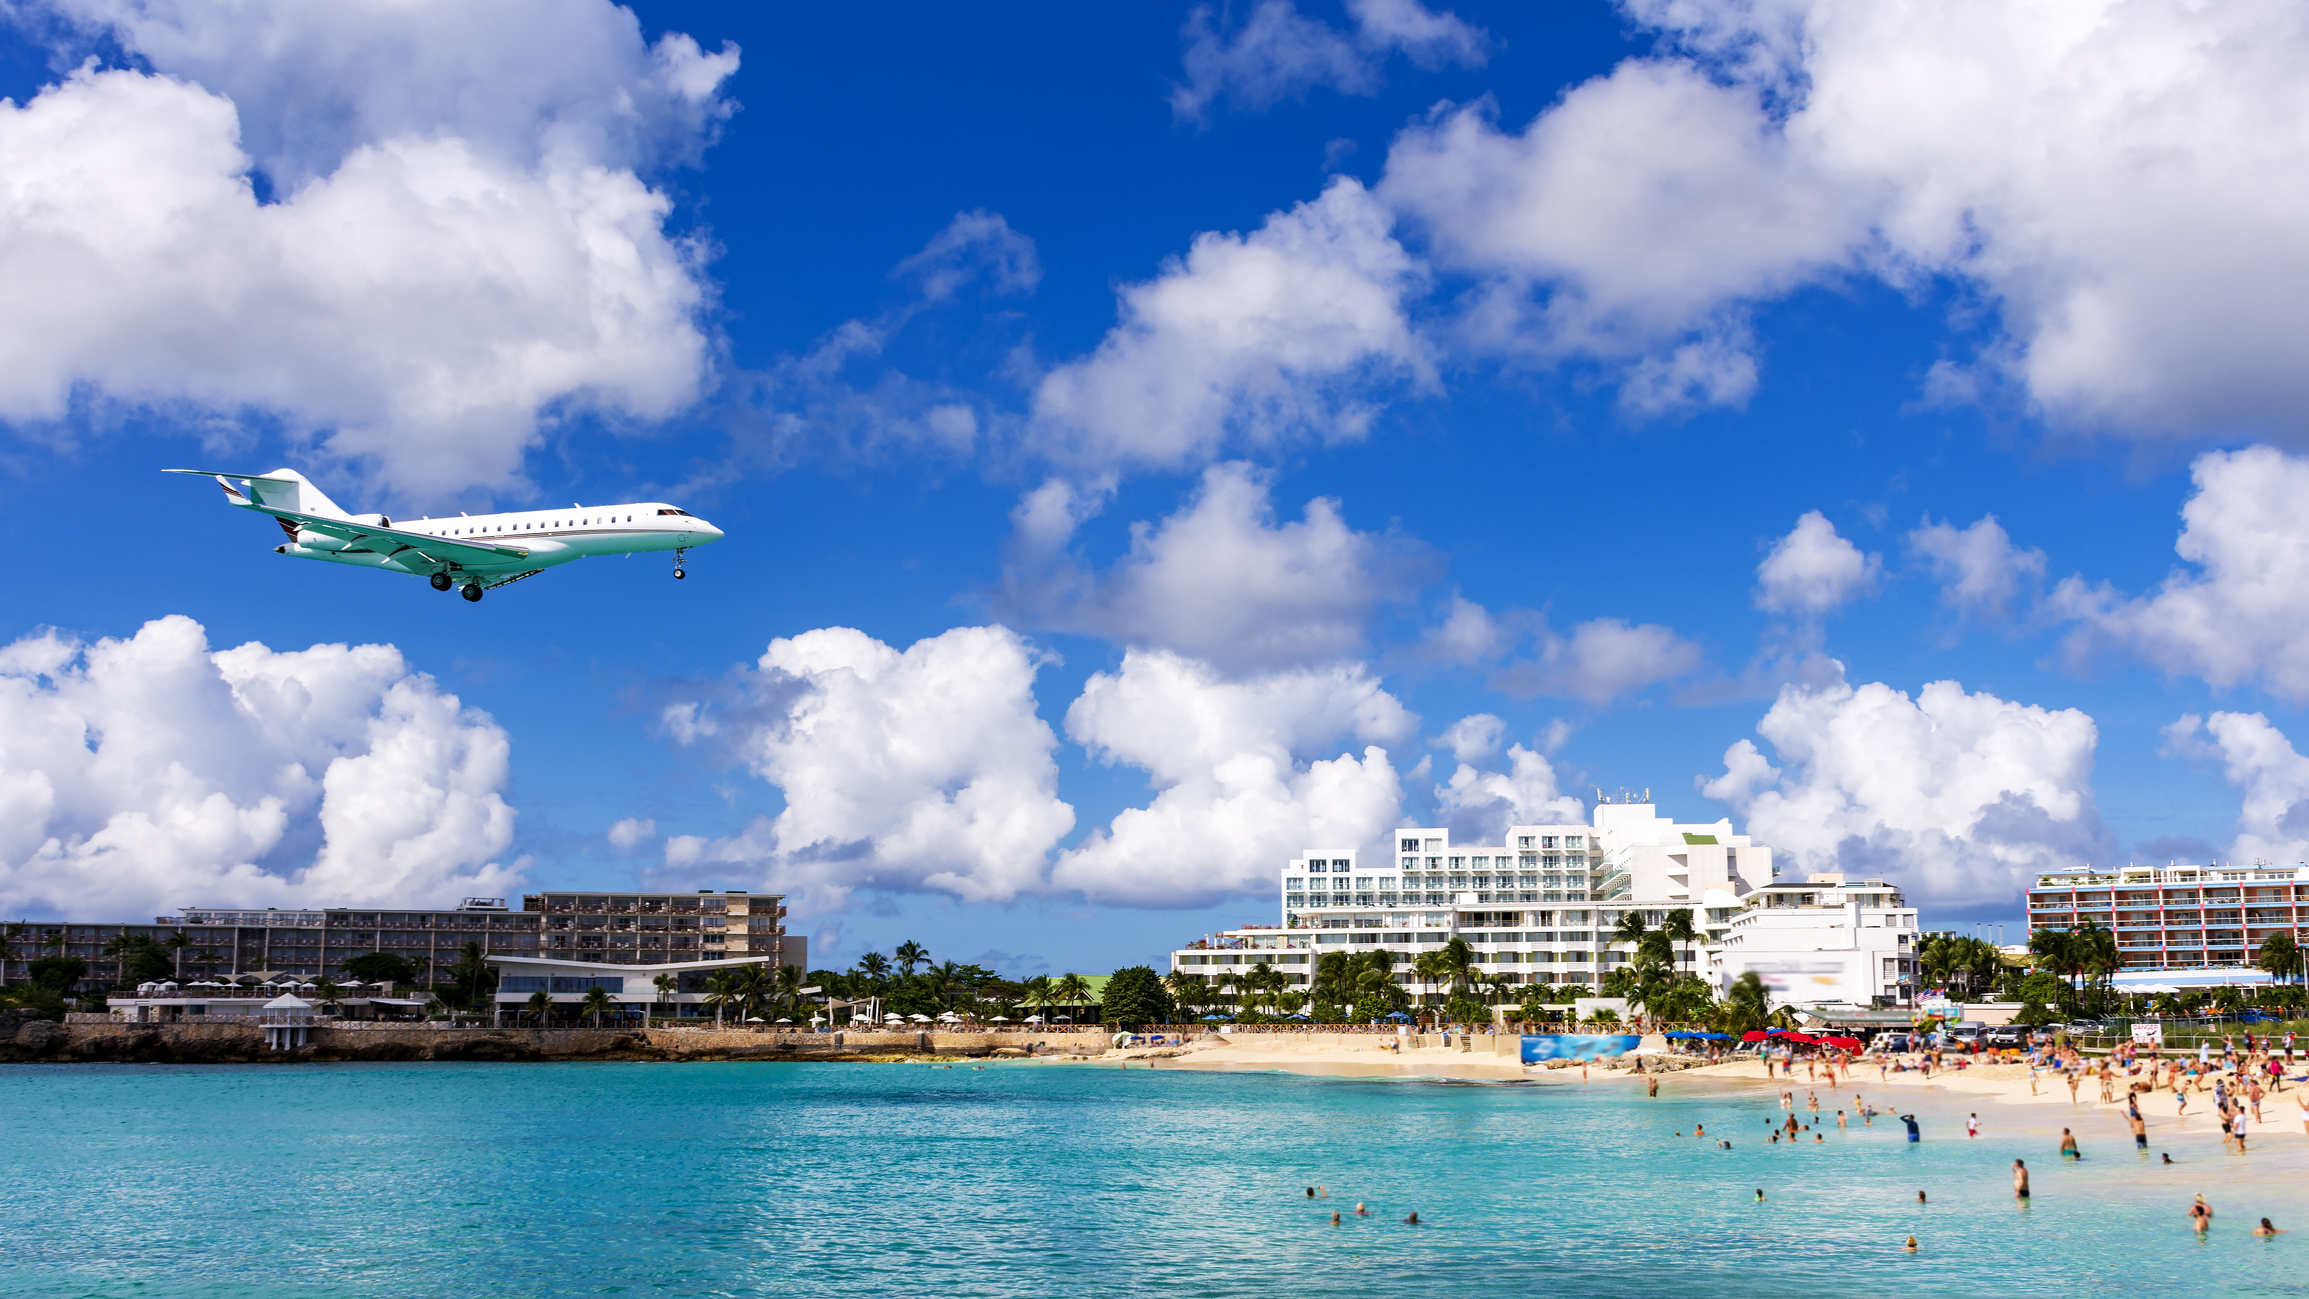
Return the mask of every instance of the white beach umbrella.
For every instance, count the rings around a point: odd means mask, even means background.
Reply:
[[[1031,1023],[1039,1023],[1043,1022],[1044,1017],[1040,1015],[1027,1016],[1024,1022]]]
[[[988,1022],[997,1023],[1005,1023],[1012,1022],[1008,1017],[1002,1016],[995,1016]]]
[[[912,1021],[920,1023],[931,1022],[929,1016],[917,1013],[909,1017]]]
[[[790,1024],[795,1022],[788,1018],[780,1018],[774,1022],[780,1024]]]

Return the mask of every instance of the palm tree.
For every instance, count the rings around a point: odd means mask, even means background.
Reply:
[[[772,987],[772,978],[766,966],[758,962],[746,965],[737,972],[736,988],[744,1018],[760,1017]]]
[[[892,954],[905,975],[911,976],[916,965],[927,961],[929,957],[927,949],[909,939],[897,946]]]
[[[597,1031],[600,1027],[603,1014],[615,1008],[615,1003],[608,991],[597,983],[586,994],[582,1003],[582,1012],[592,1016]]]
[[[213,967],[220,959],[219,953],[209,948],[201,948],[195,952],[195,959],[209,967],[212,978],[214,972]]]
[[[802,988],[804,984],[804,971],[797,965],[783,965],[777,970],[774,982],[776,996],[791,1014],[798,1014]]]
[[[725,1008],[739,1000],[737,972],[734,968],[714,971],[707,979],[704,1001],[715,1008],[715,1021],[717,1030],[722,1027]]]
[[[531,994],[527,1004],[541,1027],[547,1022],[554,1003],[551,994],[542,988]]]
[[[1768,993],[1758,974],[1752,970],[1742,974],[1733,984],[1719,1008],[1719,1027],[1735,1037],[1750,1031],[1763,1028],[1771,1015]]]
[[[184,929],[178,928],[160,945],[175,952],[175,976],[180,982],[183,978],[183,955],[186,950],[195,946],[195,942]]]
[[[487,952],[482,941],[467,941],[460,947],[458,960],[451,967],[453,973],[465,986],[469,1008],[480,999],[484,985],[492,973],[487,961]]]
[[[1435,985],[1449,976],[1449,969],[1442,950],[1435,950],[1421,953],[1414,959],[1413,970],[1422,985],[1423,1004],[1432,1004]]]
[[[1065,974],[1053,985],[1052,991],[1056,1001],[1072,1010],[1087,1006],[1092,993],[1086,981],[1077,974],[1070,972]],[[1073,1018],[1079,1020],[1081,1016],[1078,1012]]]
[[[1449,988],[1455,993],[1465,990],[1475,966],[1475,957],[1472,949],[1464,938],[1455,935],[1439,950],[1440,964],[1447,979]]]
[[[874,992],[879,991],[890,969],[890,960],[877,952],[868,952],[857,962],[857,969],[869,982],[869,986],[861,991]]]
[[[1038,1016],[1048,1007],[1056,1003],[1057,999],[1053,992],[1053,982],[1047,975],[1038,975],[1026,981],[1022,987],[1020,1005]]]
[[[1202,976],[1174,969],[1164,981],[1175,1003],[1182,1013],[1182,1021],[1193,1018],[1193,1013],[1201,1008],[1207,987]]]
[[[2303,966],[2303,958],[2301,950],[2290,932],[2279,932],[2268,936],[2258,950],[2256,965],[2270,973],[2273,978],[2281,982],[2300,973]]]
[[[679,978],[670,972],[659,974],[653,978],[652,984],[657,994],[656,1000],[662,1005],[671,1003],[679,988]]]

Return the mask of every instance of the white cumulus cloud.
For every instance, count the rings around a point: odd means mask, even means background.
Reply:
[[[1793,530],[1777,541],[1758,569],[1759,584],[1755,600],[1760,608],[1772,612],[1814,619],[1873,589],[1882,569],[1880,556],[1865,553],[1841,535],[1819,511],[1804,513]]]
[[[1905,538],[1941,584],[1943,601],[1964,615],[1991,620],[2002,619],[2026,585],[2043,580],[2048,562],[2043,550],[2017,548],[1994,515],[1988,515],[1961,530],[1948,522],[1934,523],[1928,517]]]
[[[2291,865],[2309,862],[2309,759],[2299,754],[2286,736],[2261,713],[2216,712],[2205,718],[2188,713],[2163,731],[2172,749],[2184,756],[2218,758],[2228,781],[2242,792],[2238,835],[2227,857],[2233,862]]]
[[[612,824],[605,835],[611,844],[622,851],[629,851],[640,844],[654,838],[657,832],[656,824],[653,819],[635,818],[623,818]]]
[[[2184,506],[2176,552],[2191,567],[2177,571],[2152,593],[2134,598],[2075,576],[2061,582],[2050,600],[2054,611],[2079,623],[2066,642],[2071,659],[2082,659],[2101,646],[2121,648],[2172,674],[2192,674],[2222,688],[2255,682],[2296,703],[2309,697],[2309,524],[2299,505],[2309,490],[2309,460],[2258,446],[2200,456],[2191,469],[2197,491]]]
[[[666,845],[669,866],[722,862],[758,868],[767,886],[793,892],[818,905],[837,905],[856,889],[944,892],[966,901],[1000,901],[1042,888],[1050,849],[1074,826],[1074,810],[1056,795],[1055,735],[1036,713],[1033,680],[1042,660],[1030,645],[1005,627],[960,627],[899,650],[850,628],[827,628],[773,641],[731,699],[690,699],[665,708],[667,732],[684,745],[712,745],[782,792],[785,808],[728,840],[676,835]]]
[[[1031,494],[1013,515],[1018,532],[997,603],[1003,611],[1042,627],[1097,635],[1129,644],[1170,648],[1236,672],[1345,657],[1360,648],[1375,605],[1409,596],[1424,564],[1421,548],[1400,539],[1354,531],[1342,518],[1340,502],[1324,497],[1309,502],[1300,521],[1275,523],[1268,477],[1249,464],[1231,462],[1209,467],[1188,504],[1158,524],[1134,523],[1129,554],[1101,575],[1064,549],[1081,517],[1094,503],[1058,479]]]
[[[133,637],[85,644],[51,632],[23,638],[0,650],[0,909],[82,920],[159,915],[180,906],[441,905],[472,894],[504,895],[520,885],[519,869],[492,860],[510,845],[515,815],[501,797],[508,778],[509,744],[503,729],[411,669],[393,646],[325,644],[281,652],[257,643],[212,652],[199,623],[175,615],[148,623]]]
[[[1100,469],[1138,464],[1167,467],[1189,464],[1232,442],[1268,448],[1305,436],[1329,442],[1360,438],[1374,415],[1369,394],[1380,387],[1433,383],[1432,364],[1405,313],[1404,298],[1424,285],[1422,268],[1391,236],[1392,215],[1352,178],[1338,178],[1318,199],[1272,215],[1262,228],[1247,235],[1211,232],[1197,236],[1184,259],[1121,292],[1120,321],[1093,353],[1044,375],[1033,400],[1032,437],[1039,450],[1056,461]]]
[[[2041,870],[2107,860],[2112,848],[2099,820],[2090,782],[2098,730],[2090,717],[2075,709],[2052,710],[1967,691],[1954,681],[1931,682],[1913,697],[1882,683],[1787,686],[1756,728],[1780,760],[1776,768],[1752,741],[1741,739],[1725,753],[1725,774],[1701,784],[1702,793],[1730,804],[1759,842],[1771,845],[1803,871],[1848,871],[1889,879],[1925,905],[1959,906],[2014,902],[2029,876]]]
[[[1577,624],[1567,638],[1542,625],[1532,657],[1505,664],[1491,676],[1492,687],[1518,697],[1542,696],[1575,699],[1598,707],[1661,682],[1688,676],[1699,668],[1703,657],[1699,646],[1660,624],[1631,624],[1616,618],[1600,618]]]
[[[1125,810],[1058,858],[1052,882],[1097,900],[1129,905],[1181,907],[1204,906],[1231,892],[1271,892],[1277,863],[1308,846],[1375,843],[1395,824],[1402,798],[1401,781],[1383,746],[1414,735],[1418,722],[1358,664],[1292,670],[1232,681],[1203,663],[1162,650],[1131,650],[1118,672],[1094,674],[1066,715],[1067,734],[1102,760],[1145,770],[1158,792],[1148,807]],[[1364,745],[1359,754],[1334,747],[1349,738]]]
[[[1549,361],[1587,357],[1627,372],[1629,405],[1741,402],[1755,383],[1751,311],[1806,286],[1866,275],[1905,290],[1941,278],[1965,290],[1963,311],[1989,307],[1992,328],[1975,358],[1934,372],[1937,394],[2014,386],[2036,410],[2071,426],[2167,437],[2263,428],[2299,439],[2309,398],[2309,331],[2295,305],[2309,294],[2309,251],[2298,237],[2298,214],[2309,201],[2309,114],[2309,13],[2280,0],[2086,0],[2082,3],[1852,4],[1821,0],[1625,0],[1635,20],[1665,33],[1665,48],[1576,87],[1521,128],[1498,126],[1488,104],[1446,111],[1400,138],[1379,191],[1432,239],[1439,261],[1485,280],[1467,325],[1488,346]]]
[[[1508,827],[1517,824],[1583,823],[1588,817],[1583,801],[1560,790],[1558,772],[1546,756],[1517,743],[1507,750],[1508,768],[1505,772],[1480,769],[1462,755],[1450,779],[1434,789],[1437,804],[1455,837],[1474,843],[1501,842]]]
[[[1436,13],[1414,0],[1348,0],[1347,8],[1356,28],[1351,34],[1300,14],[1291,0],[1260,0],[1240,26],[1226,31],[1216,9],[1205,4],[1191,11],[1183,32],[1189,42],[1181,60],[1188,80],[1174,87],[1170,102],[1179,120],[1205,120],[1214,104],[1223,98],[1256,111],[1324,85],[1353,96],[1377,93],[1387,56],[1400,50],[1415,66],[1430,70],[1452,63],[1480,67],[1490,52],[1486,34],[1448,12]]]
[[[85,0],[58,6],[77,29],[135,55],[139,67],[106,69],[92,61],[22,104],[0,104],[0,276],[13,308],[0,323],[0,418],[22,425],[59,421],[87,399],[199,411],[230,421],[258,411],[331,458],[367,465],[403,495],[516,485],[545,410],[588,407],[643,420],[668,416],[699,394],[709,360],[700,247],[666,233],[670,202],[636,170],[693,156],[730,109],[717,87],[737,66],[734,47],[709,55],[678,33],[645,45],[632,14],[599,0],[562,5],[526,0],[501,5]]]

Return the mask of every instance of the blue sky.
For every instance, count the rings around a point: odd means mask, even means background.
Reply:
[[[281,6],[66,0],[20,10],[0,46],[4,520],[18,568],[0,630],[0,908],[27,915],[131,916],[182,904],[413,903],[532,887],[779,887],[826,958],[911,939],[1020,972],[1111,969],[1222,925],[1272,919],[1271,871],[1300,845],[1379,842],[1399,822],[1494,834],[1511,819],[1583,818],[1595,786],[1644,788],[1680,819],[1729,817],[1811,868],[1886,871],[1941,925],[2018,920],[2020,883],[2046,866],[2184,857],[2300,859],[2309,537],[2296,515],[2302,334],[2296,14],[2249,4],[1892,13],[1827,3],[1421,7],[1409,0],[891,16],[707,5]],[[349,508],[413,512],[671,499],[727,530],[676,585],[659,557],[588,561],[468,605],[406,580],[278,559],[267,529],[160,467],[303,468]]]

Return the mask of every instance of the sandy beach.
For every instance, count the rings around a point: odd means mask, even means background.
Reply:
[[[2027,1064],[1981,1064],[1958,1070],[1884,1070],[1871,1060],[1857,1064],[1831,1085],[1822,1074],[1808,1079],[1800,1063],[1793,1078],[1766,1075],[1762,1061],[1744,1059],[1657,1074],[1663,1095],[1688,1094],[1697,1089],[1792,1091],[1805,1118],[1808,1098],[1817,1093],[1824,1120],[1844,1109],[1849,1123],[1860,1126],[1855,1097],[1880,1111],[1873,1122],[1880,1126],[1902,1111],[1929,1116],[1928,1140],[1961,1134],[1965,1118],[1978,1113],[1983,1131],[2057,1139],[2061,1127],[2070,1128],[2095,1156],[2137,1158],[2124,1109],[2126,1077],[2114,1081],[2115,1101],[2101,1104],[2098,1078],[2084,1076],[2072,1098],[2064,1074],[2040,1066],[2033,1086]],[[1191,1046],[1113,1051],[1091,1063],[1095,1065],[1202,1071],[1273,1070],[1333,1077],[1422,1077],[1600,1086],[1642,1086],[1647,1075],[1606,1066],[1526,1067],[1514,1056],[1497,1054],[1498,1040],[1478,1034],[1465,1052],[1459,1046],[1388,1049],[1393,1039],[1381,1035],[1254,1035],[1202,1041]],[[2309,1084],[2290,1082],[2264,1099],[2249,1139],[2255,1158],[2236,1162],[2236,1175],[2309,1171]],[[2209,1080],[2203,1091],[2190,1091],[2185,1115],[2170,1091],[2143,1092],[2139,1102],[2153,1149],[2196,1164],[2224,1154]]]

